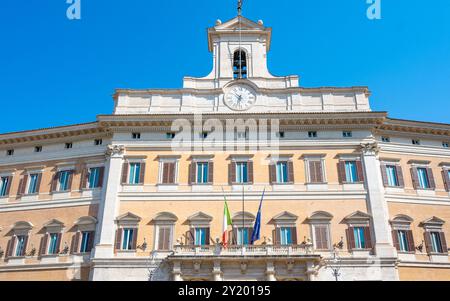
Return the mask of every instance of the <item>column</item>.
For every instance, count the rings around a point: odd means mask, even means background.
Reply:
[[[275,271],[274,263],[270,261],[268,261],[266,267],[266,281],[277,281],[275,275],[276,274]]]
[[[397,253],[393,245],[391,231],[389,224],[389,216],[387,203],[384,197],[384,187],[381,173],[380,162],[378,156],[378,147],[376,143],[369,143],[361,145],[362,159],[364,166],[366,185],[368,193],[367,205],[369,213],[372,217],[372,232],[375,252],[378,257],[389,258],[397,257]]]
[[[212,271],[213,276],[213,280],[216,281],[223,281],[221,267],[220,261],[216,261],[218,260],[214,261],[213,272]]]
[[[121,174],[123,161],[123,157],[125,149],[124,145],[109,145],[106,154],[107,156],[107,160],[105,168],[105,176],[104,189],[102,192],[99,208],[96,242],[95,247],[92,254],[92,258],[99,259],[112,258],[114,255],[115,233],[116,227],[115,222],[119,209],[119,204],[118,193],[121,186]]]
[[[174,262],[173,263],[173,269],[172,271],[173,281],[180,282],[178,281],[183,281],[181,269],[181,262],[177,261],[176,261]]]

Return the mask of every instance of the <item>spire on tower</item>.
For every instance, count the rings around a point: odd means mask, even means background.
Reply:
[[[238,16],[241,16],[242,12],[243,0],[238,0]]]

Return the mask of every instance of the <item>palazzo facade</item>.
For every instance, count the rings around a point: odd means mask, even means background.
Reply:
[[[113,115],[98,115],[96,122],[0,135],[0,280],[137,280],[141,281],[250,280],[287,281],[336,280],[450,280],[450,264],[446,240],[450,235],[450,124],[443,124],[393,119],[384,112],[372,111],[369,102],[370,92],[367,87],[301,87],[298,76],[273,76],[267,68],[267,55],[270,50],[272,29],[240,16],[227,22],[218,21],[208,31],[208,46],[213,58],[213,71],[204,78],[185,77],[181,89],[115,90]],[[253,227],[263,193],[260,240],[250,245]],[[226,246],[222,241],[225,197],[233,223],[228,229]]]

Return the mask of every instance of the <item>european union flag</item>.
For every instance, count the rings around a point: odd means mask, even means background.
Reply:
[[[264,189],[260,203],[259,208],[255,222],[253,230],[251,239],[251,243],[252,245],[257,241],[260,239],[261,218],[261,213],[263,198],[264,200],[265,189]]]

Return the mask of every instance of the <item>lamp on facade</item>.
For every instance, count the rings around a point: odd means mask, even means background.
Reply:
[[[4,250],[0,247],[0,258],[3,258],[4,254]]]
[[[341,275],[340,271],[341,269],[342,260],[339,254],[338,248],[334,247],[332,252],[331,253],[331,257],[329,261],[328,259],[327,266],[332,270],[332,274],[336,281],[339,281],[339,278]]]
[[[146,251],[148,245],[146,241],[146,238],[144,238],[144,242],[142,243],[143,244],[137,247],[138,248],[145,252],[145,249]]]

